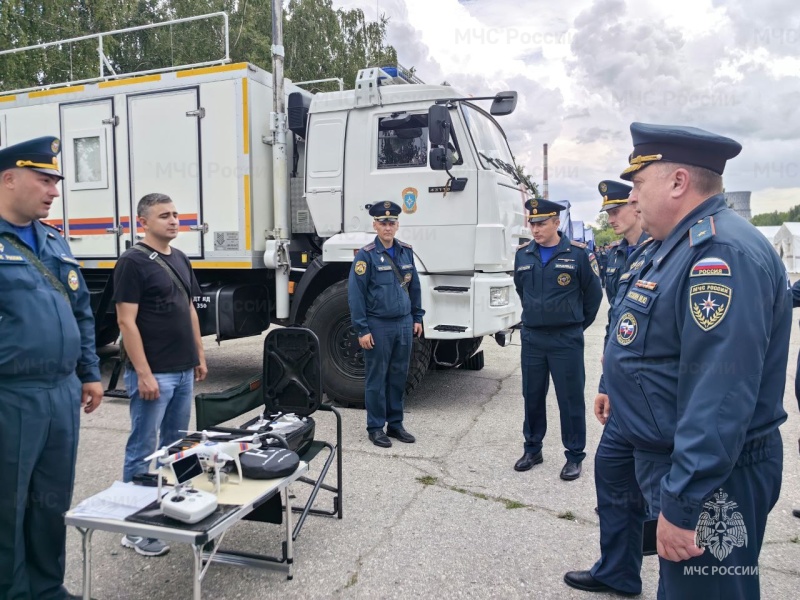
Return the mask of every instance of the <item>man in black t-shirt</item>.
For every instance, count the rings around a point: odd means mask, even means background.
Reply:
[[[162,194],[148,194],[138,202],[137,217],[145,233],[144,241],[125,252],[120,258],[114,271],[114,293],[118,322],[129,361],[125,367],[124,379],[130,402],[131,430],[126,447],[123,480],[128,483],[135,475],[149,471],[149,463],[144,459],[159,447],[169,445],[182,437],[180,430],[188,430],[194,382],[203,380],[207,372],[198,318],[190,297],[201,295],[187,255],[169,245],[179,232],[179,213],[169,196]],[[122,545],[134,549],[144,556],[158,556],[166,553],[170,548],[160,540],[127,535],[122,540]]]

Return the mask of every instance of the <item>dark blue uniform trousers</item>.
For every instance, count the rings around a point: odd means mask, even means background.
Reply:
[[[66,531],[63,514],[70,508],[78,440],[81,384],[74,374],[55,382],[0,381],[0,597],[4,600],[61,600],[67,594],[62,586],[64,573]]]
[[[368,325],[373,338],[374,346],[372,350],[364,350],[366,372],[365,379],[365,401],[367,416],[367,432],[381,430],[387,422],[390,427],[401,427],[403,422],[403,402],[410,358],[413,344],[413,319],[411,315],[391,319],[368,318]]]
[[[728,555],[721,560],[714,555],[708,546],[701,556],[685,561],[672,562],[660,558],[659,600],[687,599],[708,600],[746,599],[753,600],[760,598],[758,559],[763,540],[768,514],[776,503],[780,493],[783,461],[781,434],[777,430],[764,437],[751,441],[745,445],[729,477],[721,486],[729,501],[736,502],[736,507],[726,511],[728,519],[735,512],[741,513],[747,534],[747,544],[741,547],[734,546]],[[646,499],[657,515],[660,510],[660,482],[670,469],[669,456],[637,452],[636,457],[637,479]],[[724,527],[717,538],[723,539]]]
[[[585,381],[583,328],[579,325],[549,329],[522,327],[522,341],[521,359],[522,373],[522,386],[525,408],[525,417],[523,431],[525,441],[524,448],[525,453],[538,453],[542,448],[542,441],[547,430],[546,401],[551,374],[555,388],[560,414],[562,444],[566,449],[565,454],[567,460],[580,463],[585,457],[584,453],[586,433],[584,391]]]
[[[641,577],[643,525],[647,507],[637,482],[633,446],[623,438],[613,414],[613,405],[612,413],[604,428],[595,458],[595,480],[600,528],[601,557],[591,569],[591,575],[599,581],[620,591],[639,594],[642,588]]]

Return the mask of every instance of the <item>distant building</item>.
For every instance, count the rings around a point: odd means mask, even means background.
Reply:
[[[749,221],[752,217],[750,203],[751,191],[737,191],[735,192],[726,192],[724,193],[727,204],[731,208],[741,216]]]
[[[778,232],[774,234],[773,241],[773,245],[781,258],[788,272],[795,273],[800,272],[800,223],[796,222],[787,222],[780,226]]]

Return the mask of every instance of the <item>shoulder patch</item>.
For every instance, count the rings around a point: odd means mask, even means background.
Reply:
[[[365,261],[357,261],[355,264],[354,269],[355,273],[360,276],[360,275],[364,275],[366,271],[367,265]]]
[[[570,241],[571,245],[581,248],[587,248],[587,244],[580,242],[579,242],[575,240],[572,240]]]
[[[361,248],[366,251],[370,251],[374,249],[375,247],[375,243],[373,242],[369,244]]]
[[[396,240],[400,246],[410,249],[412,249],[412,246],[409,244],[405,242],[398,240]]]
[[[731,270],[727,262],[719,258],[713,257],[708,257],[697,262],[691,267],[690,277],[719,276],[731,276]]]
[[[590,263],[592,270],[594,273],[598,278],[600,277],[600,273],[598,264],[594,254],[590,254],[589,257]]]
[[[704,243],[714,237],[715,233],[715,229],[713,216],[709,216],[700,220],[691,227],[689,233],[689,242],[691,247],[694,247]]]

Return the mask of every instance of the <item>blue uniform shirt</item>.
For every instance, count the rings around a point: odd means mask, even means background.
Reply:
[[[624,436],[639,451],[661,453],[672,466],[661,482],[661,511],[668,521],[687,530],[696,527],[703,500],[727,480],[745,443],[774,431],[786,418],[783,401],[791,324],[792,299],[785,269],[768,240],[726,205],[723,194],[709,198],[685,217],[663,242],[652,242],[650,252],[634,255],[630,270],[621,276],[617,302],[613,310],[609,340],[604,353],[604,378],[615,417]]]
[[[523,306],[522,321],[526,327],[563,327],[581,324],[584,330],[594,321],[602,299],[602,290],[599,278],[599,270],[594,255],[588,252],[584,244],[570,241],[568,237],[562,235],[550,261],[543,265],[540,246],[533,241],[518,249],[515,258],[514,283]]]
[[[395,239],[393,246],[395,263],[403,279],[402,286],[392,268],[391,259],[377,235],[375,241],[359,250],[354,259],[348,281],[348,298],[352,323],[360,338],[370,332],[367,317],[385,319],[402,317],[411,314],[415,323],[421,323],[425,312],[421,306],[421,289],[418,275],[415,267],[412,246]]]
[[[73,257],[67,243],[56,230],[35,220],[33,227],[39,259],[63,284],[70,298],[69,303],[20,252],[5,239],[0,236],[0,288],[3,292],[3,301],[0,305],[0,378],[18,378],[35,381],[52,382],[75,371],[83,383],[100,381],[99,360],[95,351],[94,319],[90,306],[90,294],[80,271],[79,264]],[[7,234],[20,241],[14,226],[0,218],[0,234]]]

